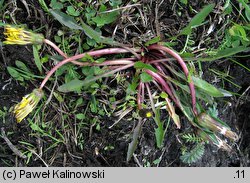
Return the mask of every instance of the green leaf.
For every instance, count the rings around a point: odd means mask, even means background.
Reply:
[[[82,73],[86,76],[92,75],[93,77],[94,73],[94,68],[89,66],[85,66],[87,67],[82,67]]]
[[[108,38],[101,36],[101,33],[96,31],[86,24],[80,19],[81,23],[81,26],[77,24],[77,23],[74,18],[58,10],[50,10],[51,14],[62,24],[66,26],[71,29],[82,30],[83,30],[86,35],[90,38],[95,40],[95,41],[99,43],[103,43],[111,45],[119,45],[119,43],[115,42],[113,39],[109,38]]]
[[[236,24],[229,29],[229,33],[231,36],[235,36],[239,37],[244,40],[246,41],[250,41],[249,40],[247,37],[247,35],[245,30],[243,26]]]
[[[237,46],[239,47],[232,48],[228,48],[218,51],[216,55],[212,57],[204,58],[197,58],[198,61],[212,61],[227,57],[229,57],[238,53],[245,51],[245,52],[250,50],[250,48],[249,47],[241,46]]]
[[[82,30],[84,29],[79,25],[77,23],[74,18],[58,10],[54,10],[50,9],[51,14],[62,24],[66,26],[71,29]]]
[[[161,148],[163,144],[164,138],[164,130],[161,124],[160,126],[158,126],[155,130],[156,143],[158,148]]]
[[[194,16],[187,26],[180,32],[180,35],[190,35],[192,31],[192,28],[201,24],[213,9],[215,6],[214,2],[213,4],[206,5],[198,14]]]
[[[93,66],[94,70],[94,74],[97,75],[104,73],[104,70],[102,69],[98,66]]]
[[[47,5],[44,0],[38,0],[38,1],[40,5],[43,9],[45,12],[49,13],[49,9]]]
[[[232,95],[229,91],[219,88],[217,89],[222,93],[224,97],[231,97]]]
[[[62,85],[58,88],[58,91],[63,92],[70,92],[74,91],[79,92],[83,85],[83,81],[82,81],[78,79],[75,79],[71,81]]]
[[[180,157],[180,158],[182,162],[190,164],[191,163],[193,163],[197,161],[202,157],[204,153],[205,147],[203,144],[199,144],[194,147],[196,148],[194,148],[189,152],[183,153],[185,154]]]
[[[42,63],[40,59],[39,52],[38,52],[41,46],[39,45],[33,45],[33,50],[34,60],[37,67],[40,73],[42,73]]]
[[[196,93],[196,97],[200,98],[201,99],[206,100],[206,96],[203,97],[201,92],[205,92],[204,93],[214,97],[219,97],[228,96],[229,93],[225,91],[226,92],[222,92],[220,89],[215,88],[215,87],[204,80],[201,79],[194,76],[192,76],[193,81],[195,86],[199,88],[201,91],[200,93],[197,89]],[[187,85],[184,85],[175,80],[170,77],[167,78],[176,85],[183,89],[185,91],[189,93],[190,93],[189,88]],[[175,70],[170,67],[168,67],[172,73],[173,73],[177,76],[185,80],[185,78],[184,74],[176,72]],[[223,93],[224,93],[226,94],[224,95]]]
[[[156,70],[152,65],[143,63],[144,62],[139,61],[135,63],[134,66],[136,69],[146,69],[150,70],[154,72],[157,72],[157,68]]]
[[[96,125],[96,130],[99,131],[101,130],[101,127],[99,123]]]
[[[126,93],[132,95],[136,93],[138,91],[136,89],[138,85],[139,77],[135,76],[134,76],[132,80],[131,84],[129,84],[127,88]]]
[[[107,24],[109,24],[115,21],[117,18],[119,14],[118,11],[109,12],[105,12],[107,8],[106,7],[106,6],[102,4],[99,9],[99,14],[97,16],[92,18],[92,21],[96,23],[98,27],[101,27]]]
[[[90,106],[91,112],[96,113],[97,113],[99,109],[98,108],[98,101],[97,101],[95,96],[93,95],[91,95],[91,101]]]
[[[81,106],[83,103],[83,98],[79,98],[76,102],[76,107]]]
[[[163,91],[160,95],[160,97],[164,99],[168,98],[168,94],[164,92]]]
[[[161,40],[160,36],[158,36],[150,40],[145,43],[145,46],[147,46],[157,43]]]
[[[224,14],[227,15],[231,14],[233,10],[231,3],[230,5],[229,3],[227,7],[224,6]]]
[[[187,143],[198,143],[202,141],[202,138],[198,136],[194,135],[196,134],[191,134],[190,133],[182,135],[182,137],[185,141]]]
[[[155,130],[156,144],[158,148],[161,148],[163,145],[165,135],[166,129],[163,128],[163,123],[160,118],[161,117],[160,110],[158,107],[155,111],[155,117],[153,118],[156,124],[157,124],[157,128],[153,129]]]
[[[108,13],[102,14],[93,18],[92,17],[93,22],[95,22],[99,28],[100,27],[101,27],[107,24],[109,24],[113,22],[117,19],[117,16],[120,15],[116,12],[110,12],[112,13]]]
[[[63,8],[63,4],[59,2],[56,1],[58,0],[51,0],[50,7],[52,7],[54,9],[62,9]]]
[[[96,31],[82,21],[81,22],[82,28],[84,32],[89,38],[93,39],[98,43],[102,43],[112,45],[119,45],[119,43],[115,42],[113,39],[104,37],[100,34],[102,33]]]
[[[246,46],[238,46],[240,47],[232,48],[228,48],[217,52],[217,53],[214,59],[218,59],[228,57],[244,51],[250,50],[250,49],[245,47]]]
[[[245,9],[245,15],[249,22],[250,22],[250,10]]]
[[[80,114],[76,114],[76,118],[80,120],[85,119],[85,115],[82,113],[78,113]]]
[[[35,132],[39,132],[43,134],[44,132],[37,124],[33,123],[30,125],[30,126],[32,130],[37,131]]]
[[[15,63],[17,67],[24,71],[29,72],[27,73],[31,73],[31,72],[26,65],[22,62],[17,60]]]
[[[239,0],[239,1],[245,9],[245,14],[248,20],[249,22],[250,20],[250,6],[244,1],[246,0]]]
[[[90,24],[92,23],[91,18],[95,16],[97,11],[98,10],[95,10],[91,5],[90,7],[86,7],[85,9],[85,13],[86,21],[89,25]]]
[[[63,97],[58,93],[54,91],[53,93],[54,97],[59,101],[57,102],[61,102],[60,103],[64,101]]]
[[[116,7],[122,4],[122,0],[110,0],[109,2],[112,7]]]
[[[153,80],[152,76],[144,72],[143,71],[140,75],[140,77],[141,81],[145,83],[148,82],[152,81]]]
[[[200,88],[202,90],[208,94],[214,97],[222,97],[224,96],[223,93],[222,93],[216,88],[215,87],[204,80],[201,79],[194,76],[192,76],[193,81],[196,87]]]
[[[199,99],[206,101],[207,103],[212,104],[211,97],[204,92],[201,91],[203,90],[198,90],[197,88],[196,93],[196,97]],[[168,81],[169,80],[177,86],[179,87],[183,90],[189,94],[190,94],[190,91],[189,86],[182,84],[178,81],[170,77],[167,77]],[[180,75],[182,79],[185,79],[185,76],[182,74]]]
[[[140,135],[142,128],[142,123],[140,118],[139,121],[133,132],[132,140],[129,144],[127,154],[127,162],[130,161],[131,157],[132,159],[133,154],[135,151],[137,147],[138,141],[138,139]]]
[[[186,5],[187,5],[188,1],[186,0],[179,0],[180,2]]]
[[[159,159],[154,160],[153,163],[155,165],[159,164],[161,161],[160,157]]]
[[[16,69],[12,67],[7,67],[7,70],[12,77],[16,80],[20,81],[24,81],[24,79],[18,71],[16,71]]]
[[[80,12],[76,10],[75,9],[73,6],[68,6],[67,9],[67,13],[72,16],[79,16],[80,14]]]

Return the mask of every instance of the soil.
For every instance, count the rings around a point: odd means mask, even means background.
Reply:
[[[206,149],[202,159],[190,165],[180,162],[181,150],[181,146],[178,140],[178,134],[184,132],[185,127],[179,130],[172,124],[166,135],[163,148],[161,149],[156,148],[154,132],[154,125],[153,121],[149,120],[144,124],[137,150],[135,151],[135,155],[130,162],[126,162],[127,149],[129,142],[127,137],[133,127],[133,123],[123,120],[118,124],[112,128],[107,128],[116,120],[112,118],[105,118],[101,125],[101,131],[93,130],[91,138],[89,138],[89,131],[86,130],[83,135],[85,139],[84,150],[82,151],[70,144],[64,145],[60,145],[52,151],[48,151],[50,158],[44,157],[46,161],[50,162],[50,166],[152,166],[175,166],[173,167],[186,166],[219,167],[242,166],[250,166],[250,96],[250,72],[238,65],[228,60],[224,60],[208,63],[202,65],[204,72],[203,77],[209,82],[226,90],[241,94],[221,99],[217,99],[220,119],[227,122],[230,127],[240,135],[239,141],[233,145],[233,151],[228,153],[211,145],[206,145]],[[26,62],[30,68],[34,68],[32,50],[30,46],[1,46],[0,69],[0,110],[9,109],[26,94],[30,92],[36,83],[30,82],[25,86],[21,86],[18,82],[11,78],[6,69],[9,66],[13,66],[16,60]],[[21,149],[20,140],[26,139],[31,143],[37,144],[41,141],[46,145],[46,138],[34,137],[29,136],[30,132],[28,125],[23,123],[17,124],[10,111],[5,118],[0,117],[0,128],[4,128],[5,131],[13,145]],[[183,16],[177,16],[173,10],[173,1],[164,1],[159,11],[163,12],[167,10],[165,14],[160,18],[160,22],[165,25],[162,31],[170,31],[169,23],[172,22],[171,30],[170,34],[175,34],[180,28],[185,26],[187,18],[194,16],[193,12],[190,12],[184,8],[178,7]],[[3,138],[0,138],[0,166],[27,166],[26,163],[16,156],[6,143]],[[223,71],[228,70],[233,82],[240,86],[240,89],[226,81],[219,80],[215,75],[209,72],[209,68]],[[16,16],[19,22],[26,23],[30,28],[34,27],[38,20],[31,16],[24,21],[22,17],[26,17],[28,14],[21,10]],[[250,69],[250,59],[246,57],[240,57],[236,60]],[[43,162],[38,158],[33,158],[28,166],[44,166]],[[191,6],[199,10],[203,5],[214,1],[205,1],[201,4],[194,1]],[[31,0],[25,0],[30,4],[40,9],[36,2]],[[108,151],[103,148],[111,145],[115,148]],[[161,161],[155,164],[151,163],[155,160],[161,157]],[[181,44],[175,49],[179,50],[184,46]],[[23,9],[25,8],[21,2],[18,7]],[[197,32],[197,39],[201,36]],[[244,56],[250,53],[243,53]],[[49,20],[45,20],[49,24]],[[182,43],[186,43],[184,39]]]

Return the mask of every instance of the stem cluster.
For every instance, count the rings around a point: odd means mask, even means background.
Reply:
[[[147,69],[142,69],[153,78],[155,84],[159,85],[161,91],[167,93],[170,99],[174,102],[176,106],[182,109],[181,103],[179,99],[175,94],[175,89],[171,82],[165,79],[166,77],[171,77],[171,71],[167,68],[173,66],[173,62],[168,60],[168,55],[175,59],[179,65],[184,73],[186,77],[189,87],[191,98],[192,111],[196,117],[197,115],[196,102],[196,98],[194,84],[191,77],[187,66],[183,59],[174,51],[166,47],[159,44],[154,44],[147,47],[145,53],[145,49],[125,48],[127,47],[119,48],[109,48],[92,51],[76,55],[69,57],[52,42],[46,39],[45,38],[44,42],[54,48],[60,55],[64,57],[64,60],[60,62],[51,69],[47,74],[40,86],[41,90],[54,72],[62,66],[70,62],[71,63],[80,66],[115,66],[116,69],[96,77],[94,80],[104,77],[129,68],[134,66],[137,61],[141,61],[145,63],[145,64],[149,64],[156,69],[157,72]],[[124,53],[132,55],[131,56],[123,59],[108,60],[101,63],[86,62],[76,61],[81,59],[87,55],[94,57],[99,57],[107,55],[118,54],[126,54]],[[138,85],[138,89],[137,98],[138,109],[141,109],[145,96],[144,88],[145,88],[144,84],[141,80]]]

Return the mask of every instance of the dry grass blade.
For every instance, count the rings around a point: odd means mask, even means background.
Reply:
[[[25,159],[28,157],[25,155],[23,155],[21,151],[16,148],[8,138],[3,127],[1,129],[1,133],[2,137],[10,148],[14,154],[23,159]]]

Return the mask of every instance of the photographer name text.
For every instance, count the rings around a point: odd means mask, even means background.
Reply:
[[[2,176],[4,180],[10,180],[21,179],[51,179],[49,178],[56,179],[104,179],[104,174],[105,174],[104,170],[88,171],[77,171],[63,170],[49,169],[45,171],[29,171],[22,169],[18,170],[5,170],[2,172]]]

